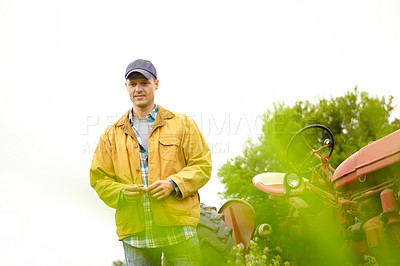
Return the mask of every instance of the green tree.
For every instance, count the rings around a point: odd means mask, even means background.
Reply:
[[[221,181],[225,186],[225,190],[220,194],[224,198],[240,198],[249,202],[255,209],[258,222],[267,222],[275,225],[277,217],[274,213],[274,202],[268,200],[268,195],[255,188],[251,181],[254,176],[263,172],[287,172],[284,158],[286,147],[290,139],[299,129],[311,124],[321,124],[326,126],[332,131],[335,138],[335,148],[329,163],[336,168],[341,162],[367,144],[392,132],[400,127],[400,120],[396,118],[391,123],[389,117],[394,109],[392,96],[379,98],[375,96],[371,96],[366,92],[359,92],[356,86],[354,90],[346,92],[344,96],[329,99],[320,99],[316,104],[308,101],[298,101],[292,106],[287,106],[282,103],[275,104],[273,110],[268,110],[263,116],[263,123],[262,132],[257,141],[249,140],[244,144],[243,155],[229,160],[219,169],[218,174]]]

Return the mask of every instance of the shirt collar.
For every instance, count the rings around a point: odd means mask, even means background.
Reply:
[[[158,106],[156,103],[155,106],[151,112],[146,115],[147,120],[152,119],[150,120],[154,121],[157,115],[158,111]],[[131,121],[131,125],[133,121],[133,108],[131,108],[129,114],[129,120]]]
[[[158,107],[156,103],[155,106],[152,111],[148,114],[147,115],[146,117],[149,118],[151,117],[154,121],[158,112]]]

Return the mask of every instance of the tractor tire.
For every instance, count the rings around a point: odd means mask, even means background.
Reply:
[[[203,265],[228,265],[228,260],[232,253],[234,245],[234,242],[232,236],[232,229],[225,224],[224,219],[224,215],[218,213],[216,208],[201,203],[200,206],[201,210],[200,215],[200,220],[197,229],[199,243],[203,261]]]

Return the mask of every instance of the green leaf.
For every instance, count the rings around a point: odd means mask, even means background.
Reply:
[[[137,183],[137,178],[136,176],[135,180],[131,179],[129,176],[125,175],[124,176],[129,179],[132,183],[138,186],[139,186]]]

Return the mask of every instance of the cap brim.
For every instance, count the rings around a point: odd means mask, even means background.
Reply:
[[[128,79],[129,75],[135,72],[137,72],[141,74],[147,78],[148,80],[152,78],[154,76],[151,73],[145,70],[141,69],[134,69],[130,71],[125,75],[125,79]]]

